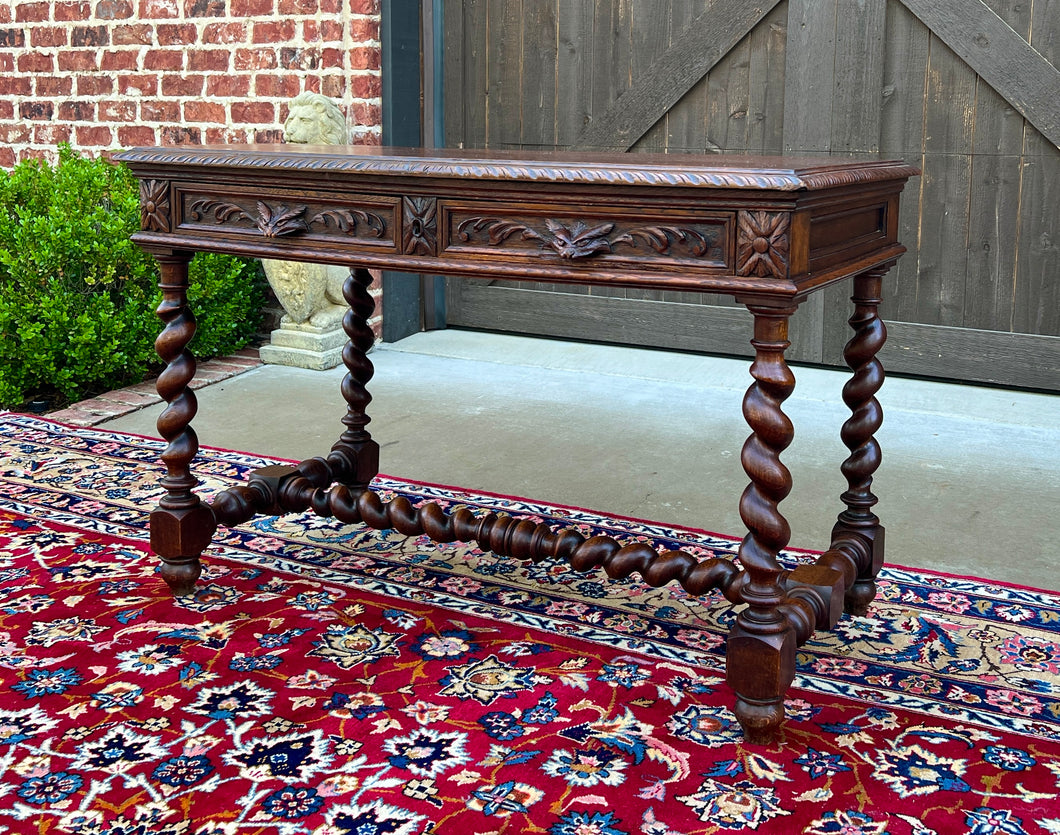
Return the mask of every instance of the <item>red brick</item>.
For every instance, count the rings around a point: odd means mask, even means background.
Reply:
[[[180,116],[180,108],[176,101],[144,100],[140,104],[141,119],[146,122],[171,123],[179,122]]]
[[[231,115],[233,123],[250,124],[271,124],[276,122],[275,108],[273,104],[266,102],[236,102],[231,105]]]
[[[7,74],[0,74],[0,96],[32,96],[32,79],[27,76],[18,77]]]
[[[13,168],[16,164],[16,160],[14,151],[12,148],[5,146],[0,146],[0,167],[7,169]]]
[[[230,54],[228,50],[215,49],[213,50],[200,48],[188,51],[188,71],[217,71],[226,72],[229,68]]]
[[[19,103],[19,118],[24,119],[38,121],[49,120],[53,117],[54,111],[54,106],[52,102],[46,101],[29,101]]]
[[[96,18],[102,20],[123,20],[133,17],[134,11],[132,3],[127,0],[101,0],[97,3],[95,14]]]
[[[350,104],[351,118],[354,123],[361,126],[373,126],[381,123],[381,112],[379,104],[360,101],[355,101]]]
[[[256,17],[270,16],[274,14],[275,5],[273,0],[231,0],[230,5],[230,14],[233,18]]]
[[[254,49],[236,49],[233,64],[234,70],[251,70],[274,69],[278,67],[278,62],[275,50],[265,47]]]
[[[379,0],[350,0],[350,13],[356,15],[375,15],[379,13]]]
[[[381,96],[382,86],[380,76],[364,73],[360,73],[349,78],[350,92],[352,97],[357,98],[377,98]]]
[[[201,133],[198,127],[191,127],[170,125],[162,127],[162,132],[161,143],[170,145],[179,144],[199,144]]]
[[[30,38],[32,46],[37,48],[66,46],[68,38],[68,30],[64,27],[33,27],[30,31]],[[22,44],[5,43],[4,46],[19,46]]]
[[[24,148],[19,150],[18,156],[20,161],[24,161],[32,159],[44,161],[48,161],[48,154],[46,150],[37,148]],[[67,423],[73,423],[73,421],[65,418],[55,418]],[[62,413],[54,413],[57,415]]]
[[[226,17],[225,0],[185,0],[185,12],[186,16],[192,18],[215,17]]]
[[[128,75],[120,74],[118,78],[119,93],[123,95],[142,96],[152,96],[157,95],[158,87],[158,76],[151,74]]]
[[[80,75],[77,79],[77,91],[78,95],[106,95],[114,93],[114,80],[113,76],[105,74],[94,74],[90,75]]]
[[[24,27],[21,28],[11,28],[0,31],[0,46],[12,48],[25,48],[25,34]]]
[[[58,118],[63,121],[72,122],[82,121],[89,122],[95,120],[96,108],[95,103],[81,100],[67,100],[59,103]]]
[[[226,123],[226,114],[224,105],[211,102],[194,101],[183,104],[184,122],[200,122],[222,124]]]
[[[49,20],[49,3],[39,2],[19,3],[15,8],[15,22],[43,22]]]
[[[279,98],[292,98],[301,92],[298,78],[289,74],[282,75],[256,75],[255,80],[255,94],[260,97]]]
[[[0,100],[0,120],[10,120],[14,118],[14,107],[13,102],[6,100]]]
[[[314,92],[319,93],[323,92],[321,88],[320,76],[315,74],[304,77],[305,89],[308,92]]]
[[[337,16],[342,15],[343,4],[342,0],[320,0],[321,10],[321,14],[329,14]]]
[[[238,98],[246,97],[249,93],[250,87],[250,79],[246,76],[224,75],[222,76],[211,76],[207,78],[206,94],[213,97]]]
[[[278,0],[278,12],[281,16],[302,15],[316,15],[319,11],[319,0]]]
[[[69,126],[50,124],[48,125],[39,125],[34,128],[33,144],[40,145],[54,146],[64,142],[70,142],[72,138],[72,130]]]
[[[136,102],[129,99],[102,101],[98,106],[99,120],[105,122],[128,122],[135,121],[137,117],[137,107]]]
[[[363,43],[377,41],[379,40],[379,22],[377,18],[355,18],[349,21],[349,37],[351,42],[358,43]]]
[[[302,39],[308,43],[315,43],[326,39],[322,33],[323,22],[319,20],[306,20],[302,22]]]
[[[206,79],[201,75],[164,75],[162,79],[161,90],[163,96],[202,96]]]
[[[91,15],[91,7],[90,3],[83,0],[75,0],[72,2],[58,2],[54,3],[53,18],[56,21],[82,21],[90,19]]]
[[[111,128],[107,126],[78,126],[75,130],[76,139],[79,146],[110,146],[113,142],[113,134]]]
[[[247,41],[247,25],[242,23],[225,23],[221,24],[209,24],[204,27],[202,38],[202,43],[223,44],[241,43]]]
[[[146,24],[116,25],[112,31],[112,45],[151,45],[153,41],[153,28]]]
[[[320,68],[334,68],[339,69],[343,68],[343,54],[341,50],[329,48],[321,50],[320,61]]]
[[[160,46],[182,46],[196,43],[197,37],[197,30],[195,24],[159,24],[156,28],[157,41]]]
[[[282,47],[280,51],[280,63],[283,68],[297,70],[314,70],[321,67],[321,56],[319,48]]]
[[[137,69],[138,57],[137,51],[127,50],[104,52],[101,58],[100,65],[100,69],[104,71],[126,71]]]
[[[157,142],[154,129],[149,127],[141,126],[120,126],[118,129],[118,143],[124,147],[145,146],[154,146]]]
[[[92,50],[72,50],[68,49],[59,51],[57,55],[59,70],[66,72],[87,71],[96,71],[96,52]]]
[[[50,54],[34,53],[24,53],[19,56],[17,64],[19,73],[49,73],[54,71],[55,67],[54,57]]]
[[[373,47],[355,47],[349,51],[349,66],[351,70],[369,69],[376,70],[380,69],[380,52],[379,48]]]
[[[0,127],[0,145],[7,145],[24,144],[30,141],[31,135],[31,130],[29,125],[25,124],[18,124]]]
[[[140,0],[139,11],[139,17],[141,20],[164,19],[172,19],[180,17],[180,11],[176,0]]]
[[[284,43],[292,41],[296,37],[297,29],[295,22],[290,20],[278,20],[280,21],[254,22],[252,28],[252,42],[262,44]]]
[[[0,73],[14,73],[14,54],[7,52],[5,53],[0,53]]]
[[[77,47],[91,47],[108,46],[110,43],[110,34],[107,25],[99,25],[97,26],[75,26],[72,31],[70,41],[72,46]]]
[[[46,76],[42,75],[35,78],[35,89],[34,94],[38,97],[49,97],[68,96],[71,94],[73,85],[72,78],[68,76]]]
[[[4,2],[0,3],[0,23],[12,23],[14,18],[11,0],[4,0]]]
[[[319,92],[326,96],[335,99],[340,99],[344,97],[346,88],[345,78],[337,75],[328,75],[321,78]]]
[[[145,69],[154,70],[179,70],[183,69],[183,62],[184,50],[172,49],[170,50],[150,50],[145,53],[143,60],[143,65]]]

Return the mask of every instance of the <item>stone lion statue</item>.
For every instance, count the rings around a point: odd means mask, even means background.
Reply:
[[[306,144],[339,145],[347,143],[347,127],[342,111],[328,97],[312,92],[303,92],[290,101],[289,114],[284,124],[284,140],[289,143]]]
[[[339,326],[346,308],[341,289],[350,270],[342,267],[262,259],[266,276],[286,314],[283,319],[291,323],[329,330]],[[327,97],[314,92],[303,92],[290,101],[289,114],[284,124],[284,138],[286,142],[296,144],[335,145],[347,143],[347,129],[344,116],[338,106]]]

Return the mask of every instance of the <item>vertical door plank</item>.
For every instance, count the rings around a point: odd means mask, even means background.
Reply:
[[[591,119],[592,107],[592,85],[595,41],[593,35],[594,15],[593,4],[563,0],[558,0],[557,19],[557,40],[556,103],[555,109],[556,127],[555,132],[557,146],[569,147]]]
[[[784,103],[787,26],[787,9],[785,4],[780,4],[754,29],[750,37],[751,49],[748,84],[749,90],[747,125],[747,150],[768,154],[779,154],[783,151]]]
[[[996,331],[1008,331],[1011,325],[1016,263],[1016,235],[1014,220],[1019,217],[1020,165],[1025,119],[979,76],[976,87],[975,100],[976,118],[971,173],[965,300],[961,326]],[[1021,0],[986,0],[993,10],[1024,39],[1030,36],[1031,6]]]
[[[671,29],[671,10],[669,0],[659,0],[652,3],[633,3],[631,9],[631,84],[636,85],[644,73],[649,70],[656,57],[664,53],[670,45]],[[666,120],[665,115],[639,138],[631,149],[637,152],[663,152],[666,148]]]
[[[789,0],[788,7],[783,138],[785,151],[789,153],[830,150],[834,77],[837,1],[833,0]]]
[[[783,144],[786,153],[825,152],[830,150],[834,78],[837,1],[833,0],[789,0],[788,8],[785,68]],[[819,363],[823,358],[824,322],[824,296],[818,292],[804,302],[791,323],[791,359]]]
[[[532,0],[523,4],[521,58],[522,62],[520,119],[521,123],[521,147],[553,149],[556,143],[557,67],[558,42],[557,37],[557,15],[556,0]]]
[[[877,153],[880,145],[880,122],[884,83],[884,41],[886,26],[886,0],[860,0],[841,4],[835,18],[834,76],[829,147],[833,153]],[[836,365],[843,363],[843,348],[850,337],[846,324],[851,314],[851,287],[849,281],[821,292],[822,340],[822,360]]]
[[[1027,124],[1024,141],[1021,178],[1020,225],[1013,319],[1013,328],[1016,332],[1060,336],[1060,210],[1060,149]],[[1054,66],[1060,66],[1060,0],[1034,0],[1031,45]]]
[[[964,277],[967,261],[968,214],[970,195],[971,153],[973,146],[976,77],[970,68],[939,39],[933,35],[930,45],[925,124],[923,175],[922,228],[915,322],[960,327],[964,307]]]
[[[888,5],[886,25],[880,149],[882,156],[900,158],[922,168],[924,151],[924,124],[927,89],[928,58],[931,35],[927,27],[897,0],[891,0]],[[881,317],[891,321],[913,321],[916,309],[916,282],[919,269],[920,213],[926,179],[922,177],[911,181],[907,186],[901,202],[899,222],[899,240],[908,250],[884,279]]]
[[[486,120],[488,147],[502,149],[518,147],[521,140],[521,90],[523,69],[522,58],[522,38],[523,0],[488,0],[487,11],[486,56],[487,76]]]
[[[696,83],[665,116],[666,151],[678,153],[702,153],[711,149],[707,137],[706,92],[708,75]],[[706,0],[673,0],[670,4],[670,36],[671,42],[686,28],[693,19],[705,11],[708,5]]]

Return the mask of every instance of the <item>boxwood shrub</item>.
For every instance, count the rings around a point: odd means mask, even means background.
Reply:
[[[155,375],[161,367],[152,345],[162,325],[153,312],[162,298],[156,286],[159,275],[155,261],[129,240],[139,228],[138,188],[125,166],[81,156],[67,146],[60,146],[58,163],[53,166],[34,159],[22,162],[9,172],[0,171],[0,407],[16,408],[32,397],[49,399],[55,407]],[[265,299],[265,283],[258,262],[215,254],[198,254],[191,263],[189,299],[199,325],[191,347],[199,359],[226,354],[245,346],[258,331]]]

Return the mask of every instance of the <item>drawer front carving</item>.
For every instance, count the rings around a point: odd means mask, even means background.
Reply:
[[[579,213],[560,208],[551,211],[542,207],[529,208],[492,203],[484,205],[446,204],[441,208],[443,237],[440,255],[454,257],[531,258],[571,265],[614,261],[650,263],[654,268],[675,264],[715,272],[729,270],[730,241],[732,232],[732,215],[727,213],[646,215],[626,208]]]
[[[222,194],[215,190],[201,192],[190,189],[179,193],[180,218],[178,229],[256,235],[272,239],[291,238],[362,243],[377,248],[395,249],[401,224],[395,221],[399,201],[388,198],[355,198],[334,201],[288,194],[262,195]]]

